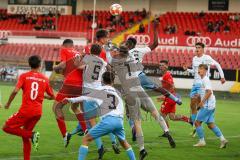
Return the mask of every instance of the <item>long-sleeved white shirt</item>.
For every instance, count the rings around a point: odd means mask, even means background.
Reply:
[[[193,73],[194,79],[194,83],[200,82],[198,81],[201,79],[198,73],[198,68],[200,64],[204,64],[208,65],[208,69],[207,76],[210,77],[210,67],[211,65],[216,66],[216,67],[218,70],[220,74],[220,77],[223,78],[224,78],[224,74],[222,69],[219,63],[212,58],[211,56],[203,54],[201,57],[196,56],[194,57],[193,58],[192,65],[192,69],[187,69],[187,71],[191,73],[192,75]]]

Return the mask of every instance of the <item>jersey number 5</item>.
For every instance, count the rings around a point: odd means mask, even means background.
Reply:
[[[36,99],[38,95],[38,91],[39,85],[37,82],[32,82],[31,87],[31,91],[30,96],[31,100],[35,100]]]
[[[99,76],[99,71],[100,73],[101,66],[97,65],[95,65],[93,72],[92,79],[94,80],[98,80]]]
[[[107,94],[107,98],[111,98],[111,106],[110,104],[109,109],[113,109],[111,110],[116,109],[115,100],[115,96],[111,94]]]

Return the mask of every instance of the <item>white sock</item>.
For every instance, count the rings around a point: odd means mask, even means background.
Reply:
[[[220,138],[220,141],[222,141],[226,140],[224,136],[222,135],[218,138]]]
[[[205,142],[205,140],[206,139],[202,138],[198,141],[203,142]]]

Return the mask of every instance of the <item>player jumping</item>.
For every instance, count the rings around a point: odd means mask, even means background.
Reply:
[[[141,108],[145,111],[150,112],[151,114],[159,124],[164,131],[167,136],[168,139],[171,146],[171,147],[175,148],[175,143],[170,134],[167,126],[163,118],[158,112],[152,100],[147,94],[141,86],[140,81],[139,82],[137,71],[143,69],[139,65],[130,60],[129,61],[128,49],[126,46],[122,45],[119,50],[118,54],[114,54],[112,62],[113,69],[118,76],[123,90],[126,98],[127,108],[128,106],[130,120],[134,121],[134,125],[136,130],[136,139],[139,147],[140,153],[140,160],[143,160],[147,155],[147,151],[145,150],[143,132],[141,126],[141,113],[140,108]]]
[[[208,128],[212,130],[215,135],[220,139],[221,143],[220,148],[226,148],[226,146],[228,142],[224,137],[221,131],[216,125],[214,122],[214,116],[216,105],[216,100],[214,95],[213,92],[210,80],[208,74],[209,67],[205,64],[200,64],[198,68],[198,73],[201,79],[199,81],[201,85],[200,88],[200,94],[201,100],[198,106],[200,109],[198,112],[195,123],[196,131],[199,138],[199,142],[193,146],[198,147],[202,147],[206,145],[205,139],[204,138],[204,134],[202,126],[202,122],[205,122],[208,126]]]
[[[53,109],[56,115],[56,119],[58,124],[59,130],[60,130],[63,137],[64,142],[64,146],[67,147],[71,138],[71,134],[67,132],[64,116],[62,109],[65,105],[61,103],[64,99],[64,98],[69,97],[80,96],[82,93],[82,70],[77,68],[75,65],[75,57],[80,56],[78,52],[72,47],[74,47],[73,42],[71,39],[65,39],[63,43],[63,47],[62,47],[60,52],[61,58],[61,63],[55,66],[54,65],[54,69],[57,73],[61,73],[64,74],[64,80],[63,84],[56,97],[56,101],[54,102]],[[79,104],[73,104],[71,107],[77,118],[83,130],[83,132],[86,132],[87,127],[85,122],[84,119],[80,113]]]
[[[120,143],[126,151],[128,156],[129,160],[136,160],[135,155],[131,147],[128,143],[125,137],[125,134],[123,125],[124,109],[123,102],[119,93],[116,89],[112,87],[114,82],[114,74],[110,72],[105,72],[102,76],[102,81],[104,85],[104,86],[100,87],[98,92],[91,92],[91,93],[84,96],[82,96],[74,98],[68,98],[66,99],[67,101],[72,103],[81,102],[85,100],[92,101],[94,101],[97,105],[97,107],[101,109],[106,110],[101,117],[102,117],[99,123],[95,126],[89,130],[89,131],[83,138],[81,147],[79,149],[79,155],[78,160],[85,160],[87,156],[88,152],[88,146],[90,142],[97,138],[99,138],[110,133],[114,133],[117,137]],[[106,99],[110,99],[111,103],[106,103]]]
[[[38,144],[40,133],[38,132],[34,132],[33,129],[37,123],[40,119],[42,114],[42,103],[44,98],[49,99],[54,99],[54,94],[52,88],[50,87],[48,78],[46,77],[39,71],[41,66],[41,60],[39,56],[31,56],[28,60],[29,66],[31,67],[31,71],[21,74],[15,88],[12,92],[4,108],[8,110],[12,102],[21,88],[23,92],[22,101],[21,106],[17,113],[13,114],[5,123],[3,130],[7,133],[18,136],[22,137],[23,142],[23,146],[24,160],[30,160],[31,148],[31,141],[35,150],[39,149],[38,148]],[[47,94],[49,95],[45,95],[45,91]]]
[[[204,54],[204,49],[205,45],[202,43],[196,43],[195,48],[196,46],[196,52],[195,50],[196,56],[193,57],[192,65],[192,69],[188,69],[186,65],[183,65],[183,69],[189,72],[194,75],[194,80],[190,95],[191,101],[190,105],[191,111],[191,120],[194,124],[195,118],[196,120],[197,109],[197,105],[200,101],[200,97],[199,94],[201,86],[200,79],[201,79],[199,75],[198,74],[198,66],[201,64],[206,64],[208,67],[207,76],[210,77],[210,66],[212,65],[216,66],[220,74],[221,79],[221,83],[224,84],[226,80],[225,80],[223,71],[219,63],[213,59],[212,58],[211,56]],[[192,134],[192,137],[195,133],[195,129]]]

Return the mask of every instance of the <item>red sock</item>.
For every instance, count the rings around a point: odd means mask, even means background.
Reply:
[[[31,148],[31,143],[29,139],[30,138],[22,138],[23,142],[23,146],[24,160],[30,160]]]
[[[190,119],[186,116],[182,116],[181,120],[188,123],[190,122]]]
[[[66,129],[66,125],[64,119],[64,117],[59,117],[55,120],[57,120],[58,126],[60,130],[63,137],[65,137],[67,130]]]
[[[79,113],[80,114],[76,114],[77,120],[78,118],[79,123],[81,126],[83,131],[85,132],[87,128],[86,123],[84,119],[83,114]]]
[[[18,136],[25,138],[31,138],[32,136],[32,131],[24,130],[26,129],[16,128],[4,127],[3,130],[7,133]]]

